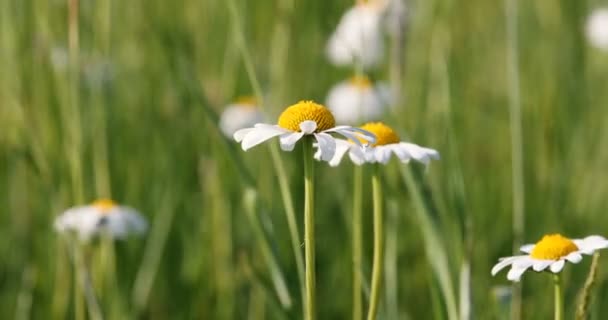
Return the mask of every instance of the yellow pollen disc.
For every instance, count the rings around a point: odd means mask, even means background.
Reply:
[[[278,119],[278,125],[283,128],[292,131],[297,132],[301,131],[300,126],[301,123],[308,120],[315,121],[317,125],[315,132],[318,132],[330,129],[335,127],[335,119],[331,112],[325,107],[312,101],[301,101],[286,108],[281,114]]]
[[[379,122],[371,122],[359,127],[362,129],[368,131],[372,133],[376,136],[376,142],[371,146],[378,146],[390,144],[399,143],[400,139],[399,137],[393,129],[383,123]]]
[[[117,203],[112,200],[108,199],[99,199],[92,203],[92,206],[99,210],[102,213],[107,213],[117,206]]]
[[[573,252],[579,249],[573,241],[559,234],[552,234],[550,235],[546,235],[538,242],[536,244],[530,255],[533,258],[543,260],[557,260],[564,257]]]
[[[237,98],[234,103],[240,105],[248,107],[255,108],[257,104],[257,100],[252,96],[241,96]]]
[[[358,88],[359,89],[366,89],[371,88],[371,82],[368,77],[359,75],[355,76],[354,76],[349,80],[350,84]]]

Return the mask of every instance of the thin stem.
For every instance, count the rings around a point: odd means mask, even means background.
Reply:
[[[553,275],[554,289],[554,320],[563,320],[563,296],[560,273]]]
[[[83,280],[84,278],[84,271],[82,267],[83,262],[83,258],[82,249],[80,244],[76,242],[77,243],[72,244],[72,254],[74,266],[75,271],[73,272],[74,278],[74,308],[75,316],[74,316],[76,320],[85,320],[85,297]]]
[[[362,259],[362,196],[363,174],[363,168],[360,166],[354,166],[354,175],[353,206],[352,229],[352,244],[353,282],[352,286],[353,294],[353,320],[358,320],[362,319],[362,311],[361,278],[361,273],[362,269],[361,265]]]
[[[312,151],[312,142],[310,138],[306,137],[303,142],[304,152],[303,151],[304,161],[304,176],[305,190],[304,213],[304,228],[305,256],[306,300],[306,306],[305,319],[312,320],[316,318],[315,283],[315,237],[314,214],[314,162]]]
[[[375,164],[374,167],[372,177],[373,202],[374,242],[374,252],[372,274],[372,281],[370,299],[370,304],[367,319],[372,320],[376,319],[382,283],[382,277],[384,258],[384,237],[382,192],[382,188],[379,175],[379,167]]]

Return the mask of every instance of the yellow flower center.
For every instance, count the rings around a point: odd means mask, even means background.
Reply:
[[[371,122],[359,127],[362,129],[368,131],[372,133],[376,136],[376,142],[370,145],[374,146],[378,146],[396,143],[400,143],[400,138],[393,129],[383,123],[379,122]]]
[[[117,207],[117,203],[110,199],[99,199],[92,203],[92,206],[99,210],[100,212],[104,214],[110,212],[113,208]]]
[[[358,76],[354,76],[349,80],[350,84],[361,90],[371,88],[371,82],[368,77],[361,75],[356,75]]]
[[[247,107],[255,108],[257,104],[257,100],[252,96],[241,96],[237,98],[234,103],[240,105]]]
[[[278,119],[278,125],[283,128],[292,131],[297,132],[301,131],[300,124],[305,121],[310,120],[316,122],[317,126],[316,132],[327,130],[335,127],[335,119],[331,112],[325,107],[312,101],[301,101],[286,108],[281,114]]]
[[[579,249],[573,241],[559,234],[553,234],[549,235],[545,235],[539,242],[537,242],[534,248],[530,254],[532,258],[544,260],[557,260]]]

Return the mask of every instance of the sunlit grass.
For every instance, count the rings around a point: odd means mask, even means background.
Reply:
[[[73,271],[67,249],[52,227],[53,218],[68,207],[108,196],[139,209],[151,223],[146,237],[116,243],[116,288],[105,291],[101,303],[106,317],[165,319],[293,319],[302,316],[301,287],[281,189],[267,148],[246,153],[217,130],[217,114],[234,98],[261,90],[268,119],[275,121],[281,109],[303,98],[322,102],[332,85],[352,75],[353,69],[332,67],[323,55],[326,39],[351,1],[236,1],[245,44],[235,36],[230,10],[223,1],[187,0],[80,1],[77,79],[70,78],[70,47],[68,35],[68,1],[0,1],[0,261],[0,309],[8,318],[73,319]],[[403,101],[386,121],[409,140],[439,150],[443,159],[426,167],[413,163],[404,169],[395,162],[386,167],[384,189],[389,220],[387,262],[397,270],[387,274],[394,281],[379,305],[380,316],[399,314],[399,319],[449,318],[459,311],[461,265],[470,252],[471,314],[478,319],[503,319],[492,293],[496,285],[509,285],[504,277],[492,278],[489,270],[498,257],[512,254],[513,182],[506,25],[504,3],[474,0],[463,3],[452,1],[411,1],[399,101]],[[605,233],[608,228],[607,204],[608,122],[608,55],[588,46],[582,32],[587,10],[598,1],[553,3],[518,1],[519,78],[521,105],[523,183],[525,187],[525,243],[556,231],[574,237]],[[351,267],[353,167],[332,168],[316,162],[317,311],[319,319],[348,318],[352,312]],[[553,312],[548,278],[528,274],[523,283],[523,315],[525,319],[548,318]],[[371,274],[372,243],[371,186],[363,186],[363,305],[367,309]],[[301,152],[280,154],[284,162],[288,192],[303,195]],[[590,259],[562,274],[567,302],[574,300],[587,274]],[[608,293],[601,265],[601,261],[589,313],[596,317],[608,313]],[[294,212],[302,235],[303,198],[293,197]],[[370,74],[374,79],[395,79],[388,64]],[[245,45],[252,61],[243,61],[240,46]],[[575,306],[566,304],[565,319],[574,315]],[[251,82],[251,72],[255,73],[260,85]],[[287,294],[294,306],[285,308]],[[255,187],[255,204],[248,202]],[[364,181],[368,181],[370,172],[363,170]]]

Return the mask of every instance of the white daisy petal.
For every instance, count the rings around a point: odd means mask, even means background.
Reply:
[[[233,135],[233,139],[234,137],[235,141],[240,143],[247,134],[253,130],[255,130],[255,128],[245,128],[243,129],[237,130]]]
[[[280,136],[280,146],[282,150],[287,151],[291,151],[294,149],[295,145],[305,134],[304,132],[292,132],[294,133],[285,134]]]
[[[578,252],[573,252],[569,254],[564,258],[568,261],[575,264],[579,263],[582,259],[582,255]]]
[[[579,250],[577,251],[583,254],[590,255],[592,255],[594,253],[595,249],[590,243],[588,243],[583,239],[575,239],[573,240],[572,240],[578,248]]]
[[[352,162],[357,165],[361,165],[366,162],[365,155],[361,147],[357,146],[351,146],[349,154],[349,156]]]
[[[421,147],[415,144],[403,142],[400,142],[399,145],[406,149],[412,158],[425,164],[428,164],[431,159],[439,160],[439,154],[436,150],[428,148]]]
[[[259,125],[259,124],[255,126],[255,129],[250,131],[246,133],[242,140],[242,150],[246,151],[251,148],[272,138],[290,132],[275,125]]]
[[[534,271],[539,272],[544,270],[551,265],[554,261],[552,260],[536,260],[533,265],[532,267]]]
[[[511,281],[519,282],[522,274],[531,266],[529,265],[525,265],[519,266],[513,265],[512,267],[507,274],[507,279]]]
[[[314,136],[318,143],[318,149],[320,152],[319,156],[322,161],[327,161],[327,162],[331,161],[335,153],[336,149],[336,145],[335,138],[328,134],[324,133],[315,133]]]
[[[374,153],[376,161],[380,163],[385,164],[390,160],[391,150],[391,149],[384,146],[376,146],[375,149]]]
[[[601,249],[608,248],[608,240],[605,238],[601,236],[597,235],[593,235],[587,237],[583,239],[587,247],[593,248],[595,250]]]
[[[526,253],[531,253],[535,246],[535,244],[527,244],[520,247],[520,251]]]
[[[329,165],[333,167],[338,166],[345,154],[350,150],[352,145],[350,142],[343,140],[339,139],[335,139],[336,145],[336,147],[334,155],[330,161],[329,160]],[[315,159],[320,160],[320,154],[321,156],[320,148],[318,148],[316,153],[315,154]]]
[[[312,134],[317,128],[317,123],[314,121],[310,120],[306,120],[306,121],[301,122],[299,126],[300,126],[301,131],[306,134]]]
[[[559,273],[563,268],[565,264],[565,260],[559,260],[551,264],[550,268],[551,272],[555,273]]]
[[[516,260],[522,257],[523,256],[514,256],[510,257],[507,257],[499,259],[499,263],[498,263],[493,267],[491,271],[491,275],[494,276],[501,270],[505,268],[506,266],[510,265]]]
[[[388,148],[397,156],[402,163],[409,163],[410,159],[412,158],[408,151],[399,144],[391,144],[386,146]]]

